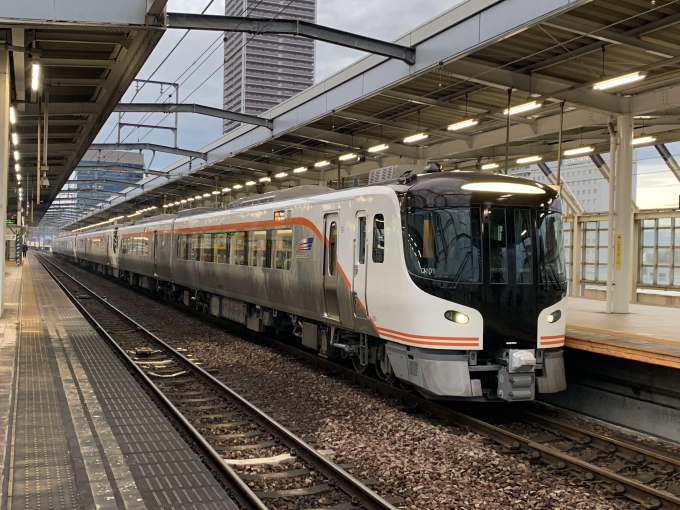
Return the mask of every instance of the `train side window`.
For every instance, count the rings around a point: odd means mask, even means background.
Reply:
[[[192,234],[187,237],[189,237],[189,260],[195,261],[200,260],[199,245],[199,234]]]
[[[337,262],[337,226],[336,222],[332,222],[329,231],[329,240],[328,263],[328,272],[329,276],[333,276],[335,274]]]
[[[372,260],[376,263],[383,263],[384,261],[385,238],[384,237],[385,226],[384,217],[381,213],[374,216],[373,229],[373,239]]]
[[[248,265],[255,267],[266,267],[267,258],[266,253],[267,255],[267,231],[248,231]]]
[[[187,236],[183,234],[177,236],[177,260],[188,260],[188,245],[187,240],[188,242]]]
[[[505,208],[490,208],[488,215],[489,243],[490,279],[490,284],[504,284],[508,283],[507,273],[508,269],[506,215]]]
[[[272,249],[271,254],[272,259],[271,262],[270,267],[278,269],[290,269],[292,258],[292,249],[293,233],[291,229],[282,229],[273,231]]]
[[[247,241],[246,232],[230,232],[229,234],[231,238],[230,242],[231,246],[231,263],[238,265],[246,265],[246,247]]]
[[[533,230],[531,220],[531,211],[527,209],[519,209],[515,211],[514,221],[515,223],[515,235],[516,273],[516,282],[519,284],[533,284],[533,267],[532,232]]]
[[[228,238],[226,233],[217,233],[214,240],[215,262],[220,263],[228,263],[229,259],[229,251]]]
[[[361,265],[365,263],[366,247],[366,225],[367,217],[358,217],[358,234],[357,239],[358,257],[358,261]]]
[[[213,262],[214,258],[213,249],[213,234],[200,234],[199,247],[200,245],[200,261],[205,262]]]
[[[128,238],[123,238],[121,244],[121,253],[123,254],[127,254],[128,250]]]

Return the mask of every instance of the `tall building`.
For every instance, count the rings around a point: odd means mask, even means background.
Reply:
[[[259,115],[313,85],[314,73],[315,44],[313,40],[289,35],[269,34],[254,36],[247,33],[229,33],[225,36],[224,49],[224,92],[223,99],[224,109],[252,115]],[[293,0],[288,6],[289,0],[226,0],[225,16],[246,16],[256,18],[293,18],[316,23],[316,0]],[[225,120],[223,127],[224,134],[238,127],[239,123]]]
[[[59,195],[66,198],[80,197],[103,201],[112,196],[112,192],[119,192],[140,180],[144,174],[144,159],[142,154],[113,151],[102,151],[88,150],[76,167],[70,179],[72,181],[82,181],[66,184]]]

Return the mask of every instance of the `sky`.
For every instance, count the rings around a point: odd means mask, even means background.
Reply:
[[[193,31],[188,34],[168,59],[159,67],[170,51],[185,34],[184,30],[168,30],[139,74],[137,78],[180,83],[179,96],[180,102],[195,103],[222,108],[222,35],[217,33]],[[384,40],[393,40],[428,20],[456,5],[462,0],[420,0],[416,2],[401,0],[317,0],[317,23],[327,26]],[[680,184],[668,169],[654,148],[637,149],[638,175],[637,203],[642,209],[677,207],[680,193]],[[222,120],[191,114],[179,114],[178,147],[194,151],[222,136]],[[361,52],[316,41],[315,82],[321,81],[366,55]],[[140,141],[165,145],[173,145],[173,133],[168,130],[139,130],[124,126],[121,132],[121,141],[134,142]],[[156,85],[147,85],[138,90],[134,83],[123,98],[123,102],[166,102],[173,91]],[[123,122],[168,126],[174,127],[174,116],[134,114],[125,114]],[[201,12],[211,0],[168,0],[168,10],[179,12]],[[96,142],[115,142],[118,137],[116,125],[118,114],[113,114],[96,138]],[[176,161],[176,156],[158,153],[151,164],[152,169],[160,169]],[[206,14],[223,14],[224,0],[213,0]],[[668,144],[670,151],[680,159],[680,143]],[[150,164],[151,154],[145,153],[146,164]]]

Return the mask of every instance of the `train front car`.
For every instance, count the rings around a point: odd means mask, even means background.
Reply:
[[[422,291],[450,302],[452,310],[446,318],[459,324],[468,317],[457,312],[455,308],[477,310],[483,318],[483,333],[479,350],[471,350],[466,353],[473,397],[519,401],[535,399],[536,388],[540,393],[552,393],[566,389],[562,349],[565,339],[567,286],[562,231],[561,202],[555,190],[542,184],[514,177],[474,172],[447,172],[404,177],[394,187],[400,197],[404,253],[409,276]],[[429,388],[418,388],[425,394]]]

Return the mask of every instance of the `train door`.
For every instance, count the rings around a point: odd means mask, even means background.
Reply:
[[[329,318],[340,321],[338,293],[339,278],[338,263],[338,241],[339,217],[337,213],[333,213],[325,215],[324,222],[324,266],[323,270],[324,276],[324,287],[325,315]]]
[[[535,343],[536,333],[536,311],[535,272],[534,219],[531,209],[497,207],[487,208],[485,215],[485,236],[489,251],[488,264],[487,317],[484,328],[485,347],[501,349],[505,348],[526,347]],[[487,343],[487,339],[496,344],[493,346]]]
[[[154,230],[153,237],[153,275],[156,276],[158,275],[157,271],[158,263],[158,236],[157,231]]]
[[[366,298],[366,263],[367,241],[367,216],[365,211],[359,211],[356,216],[355,245],[353,280],[353,304],[355,317],[367,317]]]

